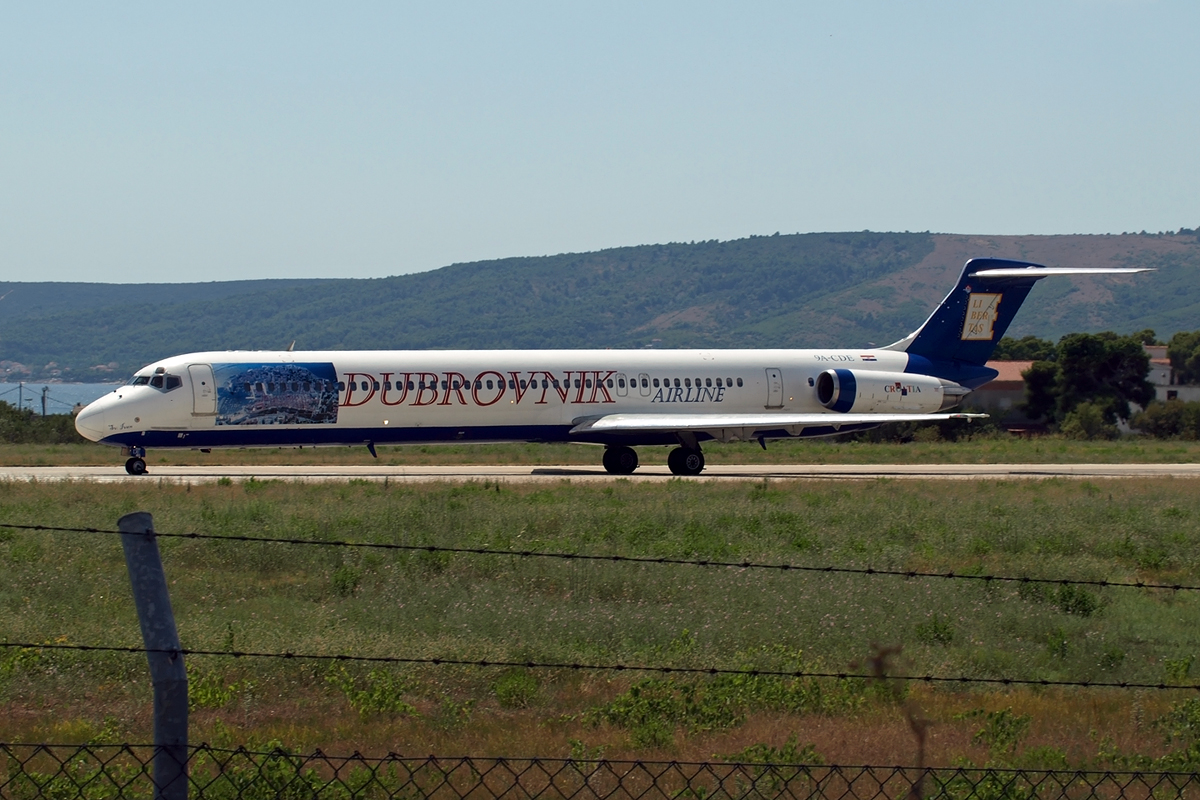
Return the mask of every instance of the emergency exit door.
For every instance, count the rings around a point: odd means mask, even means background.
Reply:
[[[779,408],[783,406],[783,395],[782,374],[780,369],[776,368],[766,368],[766,375],[768,394],[766,408]]]
[[[194,406],[193,415],[215,415],[217,411],[217,406],[214,375],[211,366],[206,364],[194,364],[187,367],[192,386]]]

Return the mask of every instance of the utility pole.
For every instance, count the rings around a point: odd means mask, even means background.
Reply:
[[[49,389],[48,386],[44,386],[42,392],[41,398],[42,414],[43,417],[47,416],[47,398]]]

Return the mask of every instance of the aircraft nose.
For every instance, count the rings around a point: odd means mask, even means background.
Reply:
[[[80,435],[92,441],[99,441],[104,438],[107,432],[105,425],[105,415],[104,408],[95,402],[80,411],[75,418],[75,426]]]

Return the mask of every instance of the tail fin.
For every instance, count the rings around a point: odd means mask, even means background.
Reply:
[[[1107,268],[1052,268],[1030,262],[990,258],[967,260],[957,284],[921,327],[907,337],[884,348],[935,361],[949,361],[982,366],[989,358],[1036,281],[1056,275],[1103,274],[1131,274],[1150,270],[1142,268],[1129,269]]]

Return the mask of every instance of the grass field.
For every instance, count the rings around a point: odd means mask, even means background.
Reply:
[[[860,669],[875,645],[902,645],[897,671],[986,677],[1190,683],[1200,642],[1200,593],[816,574],[686,566],[621,564],[163,539],[161,545],[185,647],[449,658],[824,670]],[[727,485],[687,482],[536,486],[234,483],[190,487],[0,484],[0,522],[111,528],[129,510],[151,511],[158,530],[584,553],[705,558],[1078,578],[1200,583],[1200,481],[862,482],[851,485],[809,481]],[[399,667],[193,657],[193,742],[288,745],[337,752],[634,756],[700,759],[749,753],[781,756],[809,744],[828,763],[913,763],[916,751],[903,712],[914,709],[930,719],[931,764],[1117,765],[1166,755],[1188,765],[1200,708],[1187,691],[905,689],[898,694],[860,681],[685,677],[647,679],[625,673],[427,666]],[[0,640],[133,645],[140,643],[119,542],[114,536],[0,530]],[[144,741],[150,737],[150,690],[143,656],[8,649],[0,652],[0,741]],[[830,458],[849,458],[876,445],[827,445]],[[1104,460],[1073,444],[1056,442],[1084,460]]]
[[[958,442],[941,441],[897,443],[848,441],[841,439],[771,442],[765,452],[756,443],[708,444],[704,454],[709,464],[760,464],[1021,463],[1188,463],[1200,459],[1200,442],[1129,437],[1113,441],[1075,441],[1056,436],[1020,438],[1007,434],[989,434]],[[190,450],[149,452],[147,464],[202,465],[238,464],[288,465],[373,464],[389,465],[470,464],[600,464],[601,448],[593,446],[562,444],[507,444],[499,445],[433,445],[378,448],[379,460],[372,459],[365,447],[283,449],[218,450],[208,454]],[[120,465],[124,460],[117,449],[89,443],[66,445],[0,445],[0,466],[78,465]],[[667,447],[638,447],[643,464],[666,464]]]

